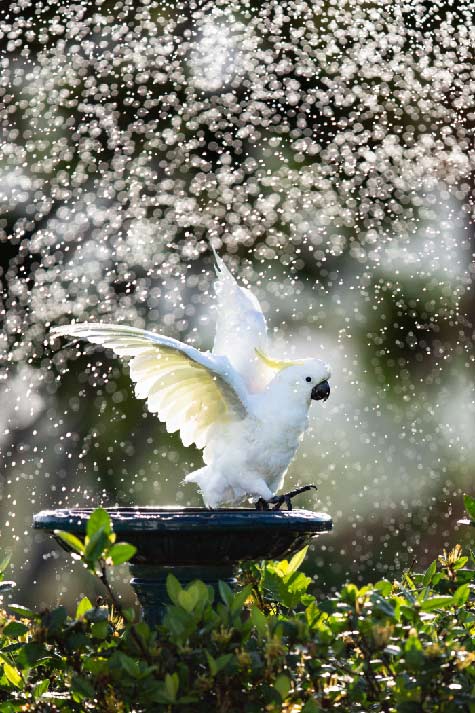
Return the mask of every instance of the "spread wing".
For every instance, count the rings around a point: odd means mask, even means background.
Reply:
[[[70,336],[84,339],[111,349],[121,357],[129,358],[130,375],[135,384],[135,393],[138,398],[147,399],[147,408],[165,422],[168,432],[180,431],[181,440],[185,446],[195,443],[199,449],[205,447],[214,424],[243,419],[247,415],[248,395],[242,380],[225,357],[206,354],[177,340],[133,327],[109,324],[82,323],[63,326],[51,329],[52,336]]]
[[[256,349],[266,352],[267,342],[267,327],[265,318],[258,300],[248,288],[240,287],[222,259],[213,250],[216,263],[216,276],[215,289],[217,301],[216,308],[216,331],[213,349],[213,354],[226,356],[234,368],[243,378],[249,390],[253,392],[262,390],[273,375],[256,356]]]

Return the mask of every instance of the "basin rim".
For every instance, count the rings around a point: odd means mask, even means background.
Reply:
[[[216,509],[197,508],[157,507],[109,507],[103,508],[109,513],[116,533],[152,531],[196,531],[205,532],[223,530],[275,530],[308,533],[329,532],[332,528],[332,519],[328,514],[301,509],[296,509],[291,511],[281,510],[258,511],[250,508]],[[34,515],[34,528],[51,531],[58,529],[76,533],[85,532],[87,520],[95,508],[67,508],[59,509],[43,510]]]

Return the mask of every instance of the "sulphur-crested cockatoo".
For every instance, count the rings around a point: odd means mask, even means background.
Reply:
[[[267,357],[267,326],[260,304],[250,290],[239,286],[221,258],[215,254],[217,279],[215,284],[217,316],[215,341],[212,352],[204,352],[170,337],[121,324],[75,323],[50,329],[53,337],[65,335],[85,339],[113,350],[116,354],[129,360],[130,375],[135,384],[136,397],[147,400],[148,410],[165,422],[169,433],[179,430],[184,446],[194,444],[203,451],[204,466],[186,476],[185,481],[199,485],[206,506],[213,508],[225,504],[237,504],[253,497],[266,510],[270,501],[279,507],[285,499],[290,508],[290,499],[285,496],[276,496],[289,465],[308,426],[308,412],[312,400],[326,400],[330,394],[328,365],[319,359],[303,359],[295,361],[278,361]]]

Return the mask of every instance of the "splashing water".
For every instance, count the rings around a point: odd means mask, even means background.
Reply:
[[[315,573],[326,586],[348,575],[366,579],[397,570],[416,556],[421,563],[452,534],[449,517],[474,467],[473,253],[475,82],[473,9],[469,3],[289,1],[273,2],[40,1],[18,0],[0,8],[0,270],[2,297],[0,446],[2,455],[0,514],[5,543],[15,549],[17,580],[36,583],[35,598],[45,596],[48,579],[54,572],[54,592],[66,592],[69,573],[30,531],[31,514],[42,507],[81,504],[200,504],[197,494],[180,480],[201,462],[199,451],[186,450],[133,398],[126,370],[107,353],[76,343],[60,351],[47,338],[49,325],[78,320],[124,321],[209,347],[212,337],[210,240],[267,307],[277,349],[286,354],[323,355],[333,366],[333,394],[327,405],[312,410],[312,427],[289,474],[288,483],[318,482],[321,507],[334,515],[336,531],[315,549]]]

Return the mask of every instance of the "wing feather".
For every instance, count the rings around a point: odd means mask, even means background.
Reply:
[[[183,442],[186,446],[194,443],[201,448],[205,448],[210,432],[216,424],[245,418],[248,408],[248,392],[242,379],[232,366],[227,357],[203,353],[191,346],[156,333],[122,325],[86,323],[56,327],[51,330],[52,336],[70,336],[84,339],[111,349],[119,356],[129,358],[130,375],[135,384],[136,397],[147,399],[147,408],[166,423],[167,431],[172,432],[179,430]]]
[[[267,327],[265,317],[259,302],[250,289],[239,286],[234,277],[227,267],[223,259],[214,250],[216,278],[215,284],[216,302],[216,331],[213,349],[213,353],[227,356],[231,364],[243,378],[250,392],[258,392],[264,389],[272,374],[261,361],[257,359],[255,349],[267,350]]]

